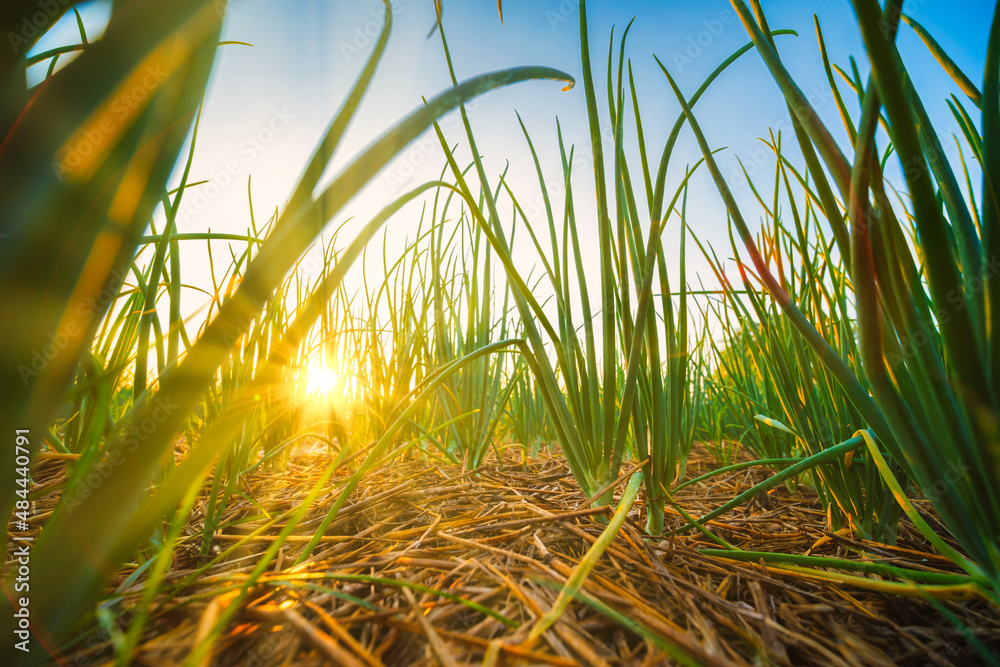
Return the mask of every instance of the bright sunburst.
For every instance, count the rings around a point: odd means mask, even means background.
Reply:
[[[308,394],[324,397],[334,393],[339,388],[339,376],[336,371],[324,365],[315,365],[308,368],[306,385]]]

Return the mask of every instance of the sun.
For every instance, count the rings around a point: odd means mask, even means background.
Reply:
[[[338,373],[332,369],[324,365],[317,365],[309,368],[307,372],[306,386],[307,392],[311,395],[323,397],[328,396],[336,391],[340,384],[340,379]]]

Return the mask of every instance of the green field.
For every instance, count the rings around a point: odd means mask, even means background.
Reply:
[[[388,110],[397,121],[360,152],[345,150],[392,40],[395,4],[387,3],[360,70],[283,204],[255,210],[248,178],[245,233],[180,230],[182,207],[212,184],[194,167],[209,79],[222,51],[244,45],[222,40],[224,0],[116,0],[105,32],[91,40],[79,12],[75,42],[38,53],[23,21],[73,19],[73,3],[10,0],[0,18],[14,48],[0,56],[0,312],[3,318],[0,418],[7,461],[0,470],[7,553],[0,617],[3,664],[347,664],[1000,664],[1000,210],[992,177],[1000,178],[1000,14],[954,8],[970,24],[993,20],[977,71],[964,72],[901,0],[851,0],[838,27],[860,34],[863,52],[829,54],[818,19],[813,36],[770,25],[760,1],[731,0],[734,29],[746,30],[742,48],[720,56],[697,86],[661,55],[657,81],[635,77],[629,25],[607,33],[590,24],[584,0],[569,14],[582,77],[539,63],[459,79],[450,46],[476,40],[439,2],[430,39],[441,46],[450,85]],[[585,114],[590,141],[573,143],[553,117],[545,135],[521,121],[511,143],[531,153],[534,171],[490,170],[466,105],[497,89],[530,96],[529,86],[563,88]],[[701,101],[752,60],[792,121],[761,136],[762,165],[735,163],[715,141]],[[895,44],[904,31],[914,34],[947,78],[946,104],[959,131],[936,127]],[[444,155],[428,181],[413,180],[382,201],[368,187],[419,138]],[[826,76],[827,108],[820,114],[781,53],[790,39],[807,40]],[[725,245],[708,239],[698,182],[713,184]],[[640,103],[655,88],[669,94],[669,111]],[[401,253],[391,237],[404,216],[410,230]],[[359,198],[372,213],[363,220],[344,214]],[[27,85],[25,72],[49,64],[40,84]],[[498,24],[513,9],[482,3]]]

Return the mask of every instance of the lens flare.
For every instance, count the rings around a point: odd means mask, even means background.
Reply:
[[[306,385],[307,393],[319,397],[327,397],[336,392],[340,384],[340,378],[337,372],[323,365],[318,365],[309,368],[307,372]]]

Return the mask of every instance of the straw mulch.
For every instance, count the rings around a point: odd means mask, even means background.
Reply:
[[[565,615],[532,645],[525,641],[534,620],[551,608],[564,581],[602,530],[608,509],[588,507],[561,457],[543,456],[522,467],[513,457],[470,472],[422,461],[394,462],[371,474],[342,510],[309,561],[296,569],[291,564],[335,498],[331,492],[312,512],[244,603],[205,664],[220,665],[647,665],[678,664],[667,652],[587,604],[573,601]],[[972,635],[991,650],[1000,653],[1000,614],[980,600],[932,602],[823,581],[756,563],[738,563],[700,555],[696,549],[716,546],[696,531],[655,542],[644,538],[640,496],[624,526],[587,581],[583,591],[681,649],[703,665],[976,665],[984,660],[969,645]],[[816,498],[781,487],[710,523],[710,530],[741,549],[877,560],[906,567],[954,571],[904,519],[896,547],[862,541],[845,531],[832,535]],[[252,569],[278,529],[248,541],[172,597],[157,599],[136,661],[138,665],[180,665],[233,597],[231,590]],[[246,482],[243,493],[273,514],[299,504],[324,466],[326,452],[314,449],[299,453],[283,473],[261,473]],[[693,515],[701,515],[771,474],[752,467],[681,490],[675,499]],[[208,559],[199,555],[202,513],[196,510],[167,582],[177,584]],[[105,664],[113,658],[110,635],[100,632],[64,657],[66,664]],[[249,522],[216,533],[212,549],[219,554],[254,529]],[[715,460],[699,446],[690,458],[689,476],[710,470]],[[259,515],[256,505],[243,501],[229,508],[224,521]],[[119,610],[125,627],[141,595],[137,587]],[[940,528],[926,503],[917,503],[935,528]],[[667,525],[680,526],[681,516],[671,512]]]

